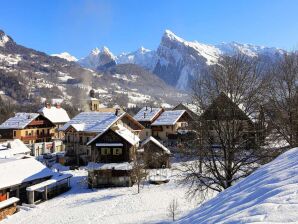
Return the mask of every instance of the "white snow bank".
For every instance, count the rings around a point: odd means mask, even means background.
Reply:
[[[219,194],[211,200],[205,203],[183,218],[177,223],[264,223],[296,223],[298,219],[298,148],[294,148],[283,154],[271,162],[261,167],[249,176],[228,189]]]

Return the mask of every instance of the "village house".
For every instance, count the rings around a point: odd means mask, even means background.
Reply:
[[[198,120],[202,111],[198,106],[192,103],[179,103],[179,104],[175,106],[172,110],[186,110],[190,116],[191,116],[193,120]]]
[[[72,162],[81,163],[86,163],[90,161],[91,155],[90,146],[86,145],[87,143],[97,135],[105,131],[112,126],[122,125],[132,132],[137,136],[139,136],[144,127],[132,117],[126,113],[119,113],[117,109],[115,113],[107,112],[83,112],[79,114],[72,119],[67,123],[59,130],[65,131],[65,141],[66,145],[67,157],[69,157],[69,160],[77,160]]]
[[[11,215],[16,212],[16,205],[19,203],[26,203],[33,204],[37,201],[39,202],[54,197],[59,194],[64,192],[70,188],[69,181],[72,175],[55,173],[44,165],[32,157],[24,155],[22,156],[18,155],[13,157],[2,159],[0,159],[0,174],[1,178],[0,185],[0,220],[4,218],[8,215]]]
[[[0,131],[1,139],[19,139],[26,144],[31,144],[39,142],[46,142],[51,141],[54,135],[55,131],[55,125],[47,118],[40,114],[36,113],[16,113],[15,116],[10,118],[0,125]]]
[[[61,105],[60,101],[56,102],[52,100],[52,104],[48,103],[45,104],[45,106],[38,110],[38,114],[39,113],[51,121],[55,126],[55,130],[54,134],[53,139],[58,139],[62,140],[64,137],[64,133],[61,131],[59,131],[59,127],[60,128],[70,120],[70,119],[65,109],[62,108]]]
[[[145,128],[140,137],[141,140],[148,138],[150,136],[152,136],[152,131],[151,126],[154,121],[164,112],[164,109],[162,108],[155,108],[147,106],[146,106],[142,108],[134,117],[138,122],[142,124]]]
[[[208,135],[208,138],[205,137],[204,139],[208,139],[208,143],[202,143],[205,144],[209,144],[216,145],[220,144],[220,140],[218,134],[220,128],[228,128],[226,127],[230,121],[233,128],[234,128],[238,135],[244,137],[248,139],[253,139],[257,136],[254,127],[254,123],[250,117],[242,110],[240,109],[238,105],[231,100],[225,93],[221,93],[211,104],[200,116],[201,128],[202,135]],[[237,140],[242,141],[242,138]],[[251,141],[245,141],[249,143]]]
[[[99,134],[94,138],[87,143],[87,145],[91,145],[91,162],[93,163],[88,164],[89,170],[89,179],[91,182],[92,187],[130,186],[132,186],[133,182],[132,173],[132,166],[130,163],[136,159],[136,155],[140,140],[139,137],[121,124],[113,126]]]
[[[186,110],[175,110],[171,111],[165,111],[151,124],[152,132],[152,136],[157,139],[159,140],[166,141],[177,141],[178,136],[178,132],[183,133],[188,131],[188,125],[192,118],[191,117],[187,112]]]
[[[32,157],[28,157],[24,156],[23,158],[16,158],[0,159],[0,173],[1,179],[6,181],[0,181],[0,202],[13,197],[19,198],[21,202],[27,203],[28,201],[27,195],[26,188],[33,185],[49,179],[53,176],[53,172],[41,163],[36,160]]]
[[[153,169],[164,168],[170,168],[170,157],[171,153],[169,149],[167,148],[154,138],[154,137],[151,136],[142,142],[140,147],[141,149],[137,151],[142,154],[143,160],[145,163],[147,168]]]

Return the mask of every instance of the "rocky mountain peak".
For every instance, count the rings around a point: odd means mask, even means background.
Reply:
[[[11,39],[8,35],[7,36],[3,30],[0,30],[0,47],[5,47],[6,43],[10,41],[12,41],[13,43],[12,37]]]

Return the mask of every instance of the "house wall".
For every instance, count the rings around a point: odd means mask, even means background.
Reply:
[[[171,134],[177,134],[178,129],[185,128],[183,127],[187,127],[187,122],[183,122],[185,121],[181,122],[178,122],[174,125],[167,125],[159,126],[156,128],[153,127],[152,130],[152,136],[158,138],[162,140],[168,140],[168,135]]]
[[[144,149],[143,158],[145,163],[148,168],[152,168],[156,169],[161,168],[169,168],[170,166],[169,158],[169,154],[165,153],[165,151],[161,148],[151,141],[149,141],[145,146],[144,144]]]
[[[101,136],[92,143],[91,150],[91,162],[112,163],[125,162],[129,162],[135,158],[136,150],[136,146],[132,146],[131,144],[127,142],[112,130],[109,130]],[[104,146],[100,147],[95,145],[98,143],[120,143],[124,145],[122,146],[114,146],[112,147]],[[121,149],[121,154],[117,155],[115,153],[117,148]],[[105,150],[108,149],[110,150]]]
[[[38,142],[50,142],[55,132],[55,129],[51,127],[44,127],[40,128],[34,127],[36,128],[31,127],[33,128],[29,128],[18,130],[13,130],[13,139],[18,139],[22,140],[25,144],[32,144]]]
[[[93,171],[88,171],[88,187],[91,188],[95,188],[114,187],[130,187],[133,185],[133,181],[132,174],[130,170],[95,170]]]

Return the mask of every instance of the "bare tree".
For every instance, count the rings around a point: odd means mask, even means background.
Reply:
[[[148,173],[146,169],[146,167],[141,156],[142,155],[137,155],[135,160],[133,162],[132,173],[134,180],[137,184],[138,189],[138,193],[140,193],[140,188],[141,184],[145,181],[148,175]]]
[[[199,77],[193,89],[194,99],[198,107],[204,111],[200,118],[191,124],[192,128],[196,133],[195,137],[185,145],[186,151],[193,161],[188,161],[182,164],[182,183],[189,185],[188,195],[193,196],[200,192],[206,193],[210,190],[219,192],[229,187],[236,181],[250,174],[266,155],[266,151],[259,148],[265,143],[258,132],[263,132],[258,124],[259,116],[259,109],[262,102],[262,91],[267,88],[267,79],[263,76],[262,69],[256,60],[242,55],[238,55],[231,57],[223,57],[219,62],[219,64],[212,67],[210,72],[206,75]]]
[[[269,119],[270,126],[274,129],[276,137],[281,137],[292,147],[298,146],[298,97],[297,93],[298,83],[298,55],[294,53],[288,53],[290,54],[285,54],[283,58],[279,60],[272,70],[270,71],[271,79],[269,91],[267,97],[269,99],[265,107],[265,111],[266,115]]]
[[[168,216],[171,217],[173,222],[175,221],[176,216],[178,212],[179,206],[178,201],[177,199],[173,199],[170,203],[167,209],[168,213]]]

